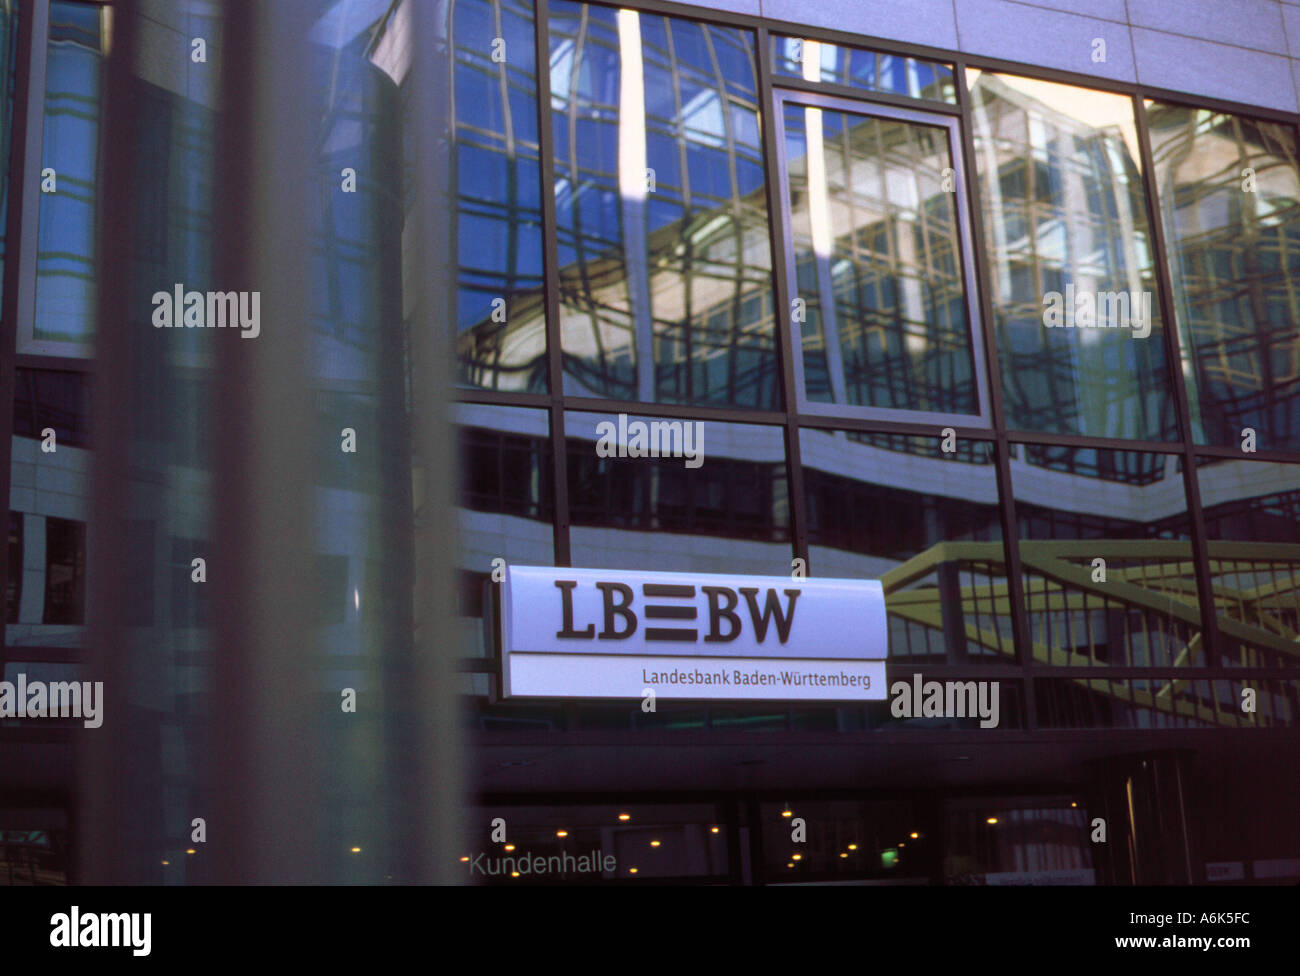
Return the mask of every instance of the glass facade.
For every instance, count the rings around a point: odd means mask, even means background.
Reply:
[[[953,66],[949,64],[837,44],[822,40],[774,35],[771,39],[772,51],[772,70],[774,75],[859,88],[866,92],[878,92],[956,104]]]
[[[791,321],[798,324],[804,394],[810,401],[961,416],[980,413],[980,406],[964,274],[958,201],[952,190],[955,171],[947,128],[787,101],[783,111],[784,153],[798,307]]]
[[[775,339],[770,285],[771,264],[753,34],[745,31],[559,0],[550,5],[550,82],[554,152],[557,266],[566,394],[615,399],[773,408],[777,399]]]
[[[443,188],[451,272],[439,301],[454,364],[454,476],[415,451],[419,253],[412,245],[420,173],[407,5],[398,1],[363,27],[326,12],[311,66],[316,147],[307,169],[304,477],[310,480],[310,636],[302,640],[323,694],[340,684],[382,698],[390,653],[411,653],[423,610],[410,600],[423,485],[455,482],[444,559],[456,573],[454,656],[478,780],[468,857],[502,854],[486,823],[508,818],[513,847],[560,863],[560,882],[975,884],[1206,880],[1092,846],[1086,827],[1134,772],[1094,763],[1147,750],[1162,757],[1151,790],[1204,730],[1241,736],[1296,726],[1300,622],[1300,425],[1295,414],[1300,271],[1291,261],[1300,189],[1295,124],[1154,99],[1135,85],[1106,91],[987,66],[979,57],[923,57],[756,28],[747,20],[555,0],[454,0],[446,9],[449,181]],[[536,702],[502,700],[490,587],[506,564],[880,580],[887,614],[889,681],[993,682],[1000,722],[899,714],[889,703]],[[25,179],[8,178],[10,104],[0,126],[5,193],[37,194],[39,223],[4,244],[4,290],[22,294],[3,366],[12,380],[3,675],[78,675],[93,592],[91,349],[96,335],[101,87],[113,20],[103,5],[52,0],[45,32],[27,43],[45,65],[42,111],[27,121]],[[164,796],[149,820],[166,882],[210,877],[163,855],[180,847],[197,781],[197,719],[223,609],[189,581],[194,559],[221,548],[215,517],[217,371],[196,331],[162,339],[141,321],[143,355],[133,362],[132,515],[123,574],[133,582],[123,665],[165,674],[132,701],[157,755],[140,780]],[[216,275],[222,114],[185,79],[167,85],[133,80],[151,179],[131,189],[133,290]],[[331,878],[387,881],[337,852],[371,820],[392,770],[365,765],[398,738],[370,720],[309,730],[350,762],[316,836],[334,844]],[[66,876],[66,822],[0,831],[0,881]],[[1279,863],[1298,852],[1289,796],[1250,857]],[[0,2],[0,72],[12,71],[19,8]],[[638,452],[624,432],[635,424],[663,431],[672,456]],[[1223,747],[1283,762],[1273,743],[1225,737]],[[583,874],[564,860],[595,850],[615,860]],[[700,748],[698,770],[672,767],[678,743]],[[807,841],[791,842],[788,812],[812,819]],[[1213,781],[1182,757],[1197,792]]]
[[[986,286],[993,309],[1007,425],[1013,429],[1148,440],[1178,438],[1174,397],[1163,336],[1164,314],[1157,299],[1154,265],[1133,103],[1125,96],[1010,75],[968,71],[976,168],[985,211],[985,237],[991,271]]]
[[[1294,128],[1237,115],[1147,100],[1146,105],[1159,198],[1194,435],[1198,443],[1237,447],[1246,427],[1256,431],[1260,448],[1294,451],[1300,446],[1300,375],[1295,322],[1300,305],[1294,282],[1300,267],[1300,165]]]
[[[538,88],[531,3],[464,0],[453,5],[451,31],[454,52],[450,89],[454,107],[455,238],[457,255],[456,316],[459,381],[469,387],[535,392],[547,390],[546,341],[542,304],[543,248],[540,195],[542,191],[537,106]]]
[[[31,336],[33,352],[57,349],[88,353],[94,334],[96,173],[99,137],[100,69],[105,43],[103,7],[84,3],[51,2],[41,167],[42,179],[35,316]]]

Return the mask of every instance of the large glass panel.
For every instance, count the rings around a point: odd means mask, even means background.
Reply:
[[[56,451],[43,451],[41,440],[15,435],[11,441],[11,527],[19,527],[17,535],[23,542],[19,562],[21,578],[5,633],[8,645],[64,646],[81,645],[84,635],[87,500],[89,495],[90,453],[86,448],[56,441]],[[11,571],[16,560],[10,559]]]
[[[88,355],[94,332],[96,172],[99,138],[100,66],[105,49],[104,6],[58,1],[50,4],[50,15],[42,157],[42,190],[52,185],[54,192],[41,192],[40,207],[35,317],[26,351]]]
[[[1300,667],[1300,522],[1300,465],[1248,460],[1213,459],[1199,463],[1197,471],[1209,550],[1211,573],[1225,666]]]
[[[1253,428],[1261,449],[1300,451],[1300,283],[1300,166],[1294,127],[1221,112],[1147,101],[1147,109],[1160,208],[1173,287],[1193,431],[1199,443],[1238,446],[1244,427]]]
[[[1078,800],[1067,797],[1033,796],[1019,797],[989,796],[946,801],[943,818],[945,829],[943,872],[945,885],[1013,885],[1046,884],[1091,885],[1097,883],[1091,855],[1088,814]]]
[[[550,82],[553,113],[560,305],[566,393],[624,399],[774,408],[777,400],[777,370],[772,308],[771,257],[758,107],[753,34],[743,30],[557,0],[550,5]]]
[[[1203,665],[1205,661],[1181,459],[1171,454],[1021,444],[1011,462],[1025,594],[1035,661],[1059,665],[1170,666]]]
[[[548,416],[543,410],[459,403],[456,408],[460,447],[459,467],[460,489],[458,509],[458,563],[460,575],[461,656],[485,656],[483,629],[483,584],[490,578],[496,559],[504,559],[507,564],[553,566],[553,468]]]
[[[771,39],[773,75],[850,86],[870,91],[955,103],[956,95],[951,64],[850,47],[811,39],[773,35]]]
[[[718,804],[637,804],[570,806],[497,806],[473,810],[472,851],[459,857],[468,883],[518,885],[597,884],[602,882],[675,879],[697,883],[708,879],[724,883],[729,877],[728,831]],[[494,842],[492,824],[499,817],[508,824],[507,840]]]
[[[793,802],[763,802],[760,807],[765,882],[770,883],[792,883],[856,879],[882,882],[927,884],[932,874],[938,847],[912,801],[902,800],[869,802],[800,800]],[[790,823],[797,816],[807,823],[807,841],[792,844]]]
[[[800,431],[812,572],[822,577],[881,579],[885,592],[891,665],[1015,663],[992,443],[962,440],[953,454],[944,453],[939,438],[804,429]]]
[[[460,382],[465,385],[515,391],[544,392],[547,388],[546,343],[543,292],[543,245],[533,4],[527,0],[454,0],[450,7],[454,48],[452,96],[455,131],[453,159],[454,227],[457,273],[455,307]]]
[[[1177,438],[1175,407],[1166,360],[1162,310],[1158,306],[1133,107],[1130,97],[968,68],[977,166],[991,269],[989,280],[1008,427],[1029,430],[1155,440]]]
[[[582,567],[788,576],[792,569],[784,441],[782,428],[707,421],[681,421],[624,415],[567,413],[566,432],[572,563]]]
[[[55,444],[62,446],[73,445],[85,448],[89,443],[90,374],[82,371],[41,369],[17,367],[15,371],[14,435],[42,439],[47,427],[55,432]]]
[[[784,141],[797,298],[804,303],[792,315],[802,348],[803,385],[808,400],[835,404],[968,415],[980,412],[963,270],[957,197],[953,191],[954,165],[947,128],[787,102],[784,108]]]

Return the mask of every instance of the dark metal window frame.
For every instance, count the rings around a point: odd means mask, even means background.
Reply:
[[[1300,114],[1042,66],[663,0],[585,0],[595,4],[753,31],[761,106],[772,106],[775,88],[818,93],[951,116],[960,122],[962,157],[974,159],[967,68],[1002,72],[1130,96],[1135,111],[1160,307],[1174,310],[1164,234],[1158,206],[1144,98],[1245,116],[1298,128]],[[1176,321],[1164,330],[1181,442],[1153,442],[1007,430],[1003,411],[1002,388],[987,283],[990,274],[978,181],[969,166],[959,174],[968,199],[978,305],[991,427],[952,425],[959,438],[986,441],[995,447],[1007,580],[1021,677],[1025,679],[1028,729],[1034,730],[1033,677],[1096,676],[1096,669],[1051,667],[1032,662],[1009,470],[1009,447],[1014,443],[1135,450],[1181,455],[1205,641],[1212,655],[1207,666],[1195,669],[1198,678],[1295,677],[1295,670],[1221,668],[1205,527],[1195,470],[1197,457],[1300,463],[1300,453],[1267,450],[1246,456],[1232,447],[1195,444],[1193,440]],[[538,115],[542,186],[548,393],[528,394],[462,388],[455,396],[463,402],[540,408],[548,411],[553,459],[565,458],[564,414],[570,410],[619,412],[775,426],[784,429],[793,557],[809,559],[799,431],[803,428],[857,430],[939,437],[934,423],[849,416],[828,417],[801,411],[795,400],[794,350],[788,328],[778,330],[780,410],[646,403],[564,395],[559,314],[553,131],[544,65],[549,65],[548,0],[535,0],[535,46],[539,76]],[[0,313],[0,455],[0,502],[9,502],[16,365],[94,373],[93,359],[17,353],[18,324],[32,316],[44,94],[44,69],[51,0],[24,0],[19,15],[9,170],[3,302]],[[773,76],[770,38],[774,33],[952,64],[957,105],[826,83]],[[769,110],[761,118],[774,269],[782,267],[787,246],[780,207],[776,124]],[[556,565],[570,566],[568,465],[552,465],[553,533]],[[79,661],[79,648],[5,646],[1,659]],[[775,274],[776,307],[789,308],[789,289],[781,273]],[[0,583],[8,563],[0,560]],[[108,0],[80,0],[106,6]]]
[[[588,3],[754,31],[761,106],[773,106],[777,88],[849,99],[861,106],[890,106],[955,118],[963,160],[975,159],[968,68],[1006,73],[1130,96],[1134,108],[1160,308],[1174,310],[1164,231],[1161,221],[1144,100],[1150,99],[1253,117],[1298,129],[1300,114],[1047,67],[660,0],[584,0]],[[994,447],[1007,581],[1019,672],[1025,683],[1026,732],[1037,730],[1034,678],[1096,676],[1096,669],[1039,665],[1032,657],[1009,460],[1012,444],[1102,448],[1180,455],[1182,466],[1207,663],[1192,670],[1199,678],[1294,677],[1294,670],[1222,668],[1196,462],[1198,456],[1300,463],[1300,453],[1264,450],[1248,456],[1232,448],[1197,444],[1193,439],[1186,386],[1177,364],[1182,362],[1177,322],[1172,318],[1162,333],[1181,440],[1147,441],[1007,429],[991,300],[986,284],[991,274],[978,178],[969,164],[956,168],[967,198],[975,286],[970,296],[977,304],[984,374],[979,377],[988,395],[988,427],[948,422],[959,438],[986,441]],[[796,351],[789,328],[778,331],[782,410],[759,410],[566,396],[563,391],[559,319],[553,141],[548,79],[542,73],[549,62],[549,0],[535,0],[545,257],[546,325],[550,384],[548,394],[508,394],[467,388],[455,395],[466,402],[548,408],[555,457],[564,457],[564,414],[570,410],[655,414],[663,417],[778,426],[785,430],[793,558],[802,558],[811,571],[799,433],[802,428],[855,430],[940,437],[941,425],[918,420],[846,415],[829,416],[803,410],[797,400]],[[773,76],[770,38],[775,33],[953,64],[957,105],[838,85]],[[790,283],[784,261],[790,245],[782,200],[779,131],[771,110],[761,118],[777,308],[790,308]],[[555,465],[555,565],[571,565],[569,505],[566,465]]]
[[[964,422],[968,426],[986,428],[992,425],[983,348],[979,340],[983,331],[973,257],[975,244],[971,236],[970,203],[964,186],[959,180],[954,186],[957,229],[956,255],[965,292],[964,301],[978,411],[975,415],[809,401],[806,392],[802,352],[793,354],[795,382],[793,399],[798,413],[832,417],[859,417],[869,420],[916,422],[942,427]],[[944,129],[954,175],[963,173],[966,167],[958,118],[948,115],[873,103],[865,96],[848,97],[788,88],[783,79],[774,82],[771,110],[777,128],[774,156],[781,204],[772,221],[786,221],[784,258],[776,267],[776,274],[785,273],[787,290],[793,292],[797,277],[793,243],[789,240],[790,200],[783,109],[790,104]],[[792,348],[801,349],[801,330],[798,321],[790,320]],[[824,322],[835,314],[823,307],[822,316]],[[826,345],[829,358],[832,345],[828,338]]]

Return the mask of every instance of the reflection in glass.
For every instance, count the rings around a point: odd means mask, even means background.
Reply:
[[[966,414],[979,413],[962,269],[956,196],[944,188],[953,175],[947,128],[787,103],[784,113],[785,148],[798,299],[803,299],[805,319],[800,326],[805,392],[810,400],[865,406]]]
[[[1042,678],[1035,682],[1040,727],[1057,729],[1246,728],[1295,728],[1300,714],[1300,682],[1252,678],[1248,681],[1196,680],[1188,678],[1117,679],[1101,678]],[[1242,711],[1242,692],[1247,686],[1256,692],[1257,709],[1253,715]]]
[[[1053,447],[1020,444],[1021,458],[1011,460],[1026,604],[1035,661],[1059,665],[1184,666],[1205,664],[1184,483],[1179,456],[1103,449]]]
[[[458,273],[455,302],[460,382],[465,385],[515,391],[544,392],[547,387],[543,292],[543,248],[533,5],[525,0],[452,0],[451,18],[454,49],[452,94],[455,134],[452,175],[456,205],[453,214]]]
[[[54,429],[57,447],[70,446],[85,447],[89,445],[90,374],[85,372],[16,367],[15,372],[14,421],[13,434],[20,436],[41,439],[46,427]]]
[[[1157,440],[1177,438],[1174,402],[1167,371],[1161,312],[1156,295],[1132,101],[1124,96],[1019,77],[970,71],[976,161],[991,265],[990,281],[1007,423],[1013,429]]]
[[[42,150],[43,183],[53,169],[56,191],[41,193],[35,319],[32,336],[35,340],[88,345],[93,338],[95,293],[95,211],[99,129],[100,67],[104,49],[102,18],[107,10],[99,5],[51,2]]]
[[[943,878],[947,885],[1037,884],[1095,885],[1087,812],[1080,804],[1065,797],[996,797],[951,800],[944,804]]]
[[[482,636],[483,584],[492,572],[495,558],[505,559],[508,564],[548,566],[554,563],[552,522],[554,517],[552,455],[548,416],[543,410],[461,403],[456,406],[460,450],[459,461],[460,494],[456,512],[459,526],[458,547],[462,656],[482,656],[486,653]]]
[[[566,393],[624,399],[773,408],[777,395],[771,283],[771,260],[752,35],[741,30],[557,0],[550,5],[550,81],[553,114],[560,302]]]
[[[1300,277],[1300,171],[1294,127],[1209,110],[1147,102],[1147,109],[1160,207],[1173,286],[1193,430],[1199,443],[1238,446],[1244,426],[1255,429],[1261,449],[1300,451],[1300,299],[1294,284]]]
[[[1199,465],[1197,471],[1209,548],[1210,566],[1225,666],[1300,667],[1300,554],[1300,465],[1255,461],[1218,459]]]
[[[52,820],[58,824],[57,829],[0,829],[0,883],[12,885],[66,885],[68,881],[69,851],[66,817],[62,811],[52,811],[47,808],[33,811],[26,814],[15,812],[27,828],[39,823],[47,828]]]
[[[790,573],[791,555],[783,429],[709,421],[678,421],[647,417],[570,413],[565,417],[573,565],[579,566],[786,576]],[[679,437],[682,445],[676,456],[643,456],[636,424],[646,424],[643,434],[675,447]]]
[[[765,880],[769,883],[786,883],[839,878],[928,879],[938,847],[927,831],[920,832],[921,818],[913,801],[901,800],[875,802],[800,800],[792,802],[763,802],[760,807]],[[807,824],[807,840],[792,844],[790,823],[797,816]]]
[[[1013,648],[992,443],[964,440],[955,454],[944,454],[937,438],[805,429],[800,431],[807,510],[811,569],[819,577],[880,579],[884,585],[889,631],[889,657],[918,664],[1013,663]]]
[[[773,75],[845,85],[867,90],[954,103],[956,95],[951,64],[844,46],[823,41],[774,35],[771,40]]]
[[[482,827],[471,834],[470,851],[460,859],[468,883],[516,885],[597,884],[603,882],[667,879],[727,881],[731,868],[728,855],[729,828],[724,819],[720,803],[654,804],[633,803],[620,805],[498,806],[479,808],[471,812],[470,821]],[[509,824],[510,847],[493,840],[491,825],[499,817]],[[533,866],[512,874],[524,855],[538,859]]]

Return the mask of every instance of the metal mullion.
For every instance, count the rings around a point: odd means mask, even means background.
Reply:
[[[1154,666],[1067,665],[1041,667],[1037,672],[1037,677],[1077,678],[1134,679],[1165,682],[1174,681],[1192,682],[1253,679],[1268,680],[1300,681],[1300,670],[1275,667],[1264,668],[1176,666],[1168,665]]]
[[[555,178],[549,66],[549,0],[534,0],[535,62],[537,66],[538,150],[542,184],[540,191],[544,246],[544,299],[549,391],[548,402],[550,434],[553,461],[552,470],[554,519],[552,524],[554,560],[556,566],[571,566],[570,516],[564,419],[562,356],[559,320],[559,285],[556,206],[554,194]]]
[[[858,416],[837,416],[804,413],[797,415],[799,426],[812,429],[847,430],[859,432],[918,436],[934,439],[936,424],[930,423],[875,420]],[[996,441],[996,435],[991,429],[964,427],[953,424],[946,424],[953,428],[959,438],[989,442]]]
[[[84,662],[86,655],[84,647],[74,646],[13,645],[6,643],[0,656],[6,660],[29,662],[60,663],[79,663]]]
[[[1032,644],[1029,629],[1010,466],[1009,442],[1004,411],[1002,378],[996,338],[996,325],[991,294],[992,275],[983,220],[982,199],[978,176],[978,157],[975,150],[971,96],[967,83],[964,58],[954,62],[954,82],[961,114],[960,125],[966,186],[976,280],[966,286],[976,288],[981,317],[980,328],[985,349],[985,367],[990,417],[995,437],[995,460],[1003,538],[1005,570],[1014,644],[1018,661],[1025,670],[1024,699],[1026,731],[1036,731],[1037,725]]]
[[[36,369],[49,369],[67,372],[92,372],[94,368],[94,360],[78,357],[72,357],[18,353],[12,357],[15,366]]]
[[[1272,450],[1266,450],[1245,454],[1238,448],[1224,446],[1204,445],[1196,444],[1193,452],[1200,457],[1211,457],[1255,462],[1260,461],[1270,461],[1284,463],[1300,463],[1300,453]]]
[[[918,98],[838,83],[817,82],[785,75],[774,78],[773,84],[776,88],[823,94],[899,107],[917,109],[944,115],[960,115],[960,106],[950,103]]]
[[[1008,438],[1018,444],[1070,448],[1087,448],[1152,453],[1181,456],[1184,450],[1180,442],[1165,441],[1128,440],[1117,438],[1048,432],[1033,432],[1015,429],[1008,431]]]
[[[513,407],[528,407],[546,409],[550,404],[550,397],[544,394],[523,393],[464,387],[450,392],[450,398],[455,402],[470,405],[491,405]]]
[[[811,573],[808,539],[807,506],[800,448],[798,406],[794,365],[795,354],[790,323],[792,282],[788,278],[787,252],[794,246],[789,238],[780,188],[786,176],[778,162],[784,158],[777,145],[776,102],[774,98],[770,59],[771,44],[768,29],[759,27],[756,35],[759,107],[762,133],[766,197],[774,290],[773,325],[780,354],[780,398],[786,455],[787,485],[786,491],[792,556],[804,560],[805,569]]]
[[[784,414],[778,411],[760,411],[744,408],[668,403],[652,403],[588,397],[566,396],[562,399],[568,411],[609,412],[623,412],[632,415],[655,416],[660,417],[774,426],[782,425],[785,421]]]
[[[1148,123],[1143,98],[1135,93],[1132,100],[1155,268],[1155,274],[1166,340],[1167,372],[1172,388],[1183,447],[1183,473],[1202,626],[1202,646],[1205,652],[1205,667],[1215,667],[1220,663],[1221,653],[1206,534],[1196,466],[1196,452],[1187,391],[1181,366],[1182,361],[1177,310],[1174,298],[1158,193],[1158,185]]]

